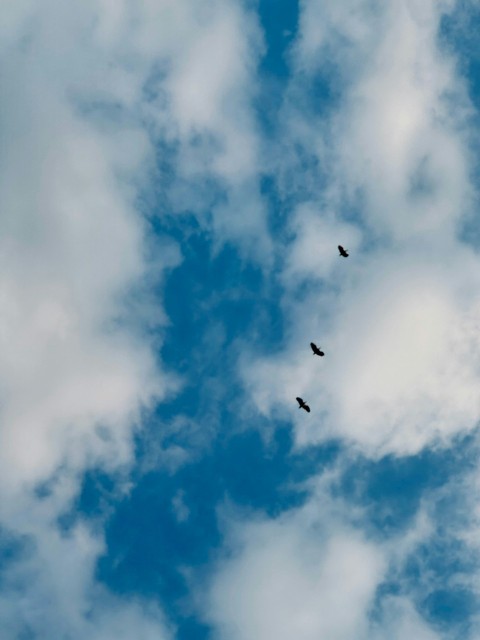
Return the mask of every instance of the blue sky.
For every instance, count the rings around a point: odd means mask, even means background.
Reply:
[[[476,640],[480,637],[478,421],[480,413],[480,278],[477,225],[479,64],[476,29],[480,15],[472,2],[425,0],[265,0],[87,1],[75,9],[61,0],[50,0],[38,8],[27,2],[6,10],[2,20],[1,198],[0,277],[2,367],[0,449],[0,626],[4,639],[151,640],[383,640]],[[307,399],[312,413],[298,411],[296,395]],[[326,350],[324,359],[311,355],[311,340]],[[338,256],[338,243],[351,250],[347,261]]]

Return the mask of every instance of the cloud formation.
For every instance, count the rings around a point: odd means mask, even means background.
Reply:
[[[173,183],[162,183],[171,216],[189,210],[218,231],[219,243],[231,233],[240,240],[262,226],[262,214],[250,216],[251,228],[224,224],[223,215],[230,216],[230,201],[247,196],[258,209],[255,141],[249,103],[256,56],[262,42],[253,17],[236,2],[91,0],[73,7],[59,0],[49,0],[40,7],[27,1],[2,9],[2,82],[0,181],[0,261],[1,348],[0,471],[0,523],[5,533],[5,548],[19,544],[18,554],[6,569],[0,597],[1,626],[12,638],[28,632],[41,639],[59,635],[71,638],[166,638],[171,636],[161,612],[153,605],[116,599],[95,581],[95,565],[104,548],[100,534],[81,522],[64,531],[59,522],[79,492],[84,471],[98,466],[111,474],[129,466],[133,459],[133,434],[157,402],[178,386],[175,377],[162,371],[156,351],[165,314],[151,292],[181,259],[181,252],[173,242],[153,243],[140,204],[154,191],[151,179],[158,176],[156,157],[163,152],[176,175]],[[184,187],[186,182],[218,181],[224,193],[221,207],[213,207],[213,222],[204,212],[211,199],[194,201]]]
[[[468,140],[472,108],[452,55],[441,48],[438,35],[443,15],[454,7],[452,3],[392,2],[388,6],[367,2],[321,3],[313,1],[303,3],[299,37],[291,57],[297,71],[292,95],[297,95],[302,82],[308,85],[327,65],[338,96],[338,106],[327,118],[322,112],[311,120],[310,135],[299,139],[309,155],[316,155],[325,189],[301,196],[306,201],[297,205],[291,226],[295,238],[284,263],[285,303],[293,327],[288,348],[273,358],[245,364],[245,378],[261,412],[280,416],[290,401],[298,393],[312,402],[312,421],[295,419],[298,442],[303,444],[338,436],[374,455],[415,453],[433,442],[448,442],[452,436],[476,428],[480,407],[477,326],[478,259],[473,249],[463,241],[462,226],[468,221],[476,192],[471,176],[473,158]],[[294,134],[303,111],[287,102],[284,112],[288,131]],[[308,356],[310,338],[324,346],[327,356],[321,364]],[[352,250],[346,262],[337,258],[334,249],[339,242]]]
[[[477,198],[471,140],[476,138],[466,81],[461,76],[452,50],[441,45],[442,20],[456,9],[455,3],[398,0],[388,3],[347,0],[343,2],[305,0],[301,5],[298,36],[291,50],[292,74],[280,118],[285,134],[278,163],[272,158],[285,207],[294,202],[287,230],[294,240],[279,247],[286,345],[273,355],[245,354],[242,363],[245,387],[260,414],[275,422],[287,419],[293,424],[297,452],[317,443],[339,440],[342,447],[336,471],[340,477],[362,457],[377,461],[389,455],[389,460],[450,446],[467,433],[475,434],[480,413],[479,265],[477,252],[463,233]],[[323,492],[312,491],[302,510],[238,525],[217,567],[207,610],[220,638],[289,637],[435,639],[448,636],[425,602],[440,589],[465,588],[462,597],[477,590],[461,567],[440,572],[426,550],[441,544],[471,564],[478,558],[478,547],[470,539],[478,525],[471,513],[463,519],[440,505],[444,497],[426,492],[416,509],[416,517],[400,532],[372,531],[371,517],[350,497],[343,501],[341,487],[327,484]],[[453,492],[457,504],[475,503],[479,493],[471,476],[459,485],[449,481],[447,468],[444,492]],[[303,397],[313,409],[310,416],[296,409],[295,395]],[[325,358],[313,358],[309,346],[310,339],[323,347]],[[408,576],[411,561],[423,553],[416,575]],[[347,261],[337,257],[338,243],[351,250]],[[317,90],[315,82],[328,86],[330,102]],[[478,633],[474,618],[465,635],[474,639]],[[461,530],[468,521],[468,542]]]
[[[383,638],[390,634],[399,640],[407,640],[410,634],[425,640],[437,640],[439,636],[416,610],[411,597],[407,593],[395,596],[381,591],[386,582],[426,533],[421,517],[411,529],[408,535],[385,542],[369,538],[358,523],[363,517],[361,512],[331,498],[329,482],[323,482],[312,498],[302,509],[290,511],[275,519],[258,518],[245,522],[236,518],[228,521],[227,545],[221,558],[204,606],[207,620],[215,626],[219,638],[289,638],[293,635],[308,640],[318,637],[339,640]]]
[[[471,106],[453,56],[439,45],[442,19],[456,4],[429,0],[366,1],[303,0],[298,34],[289,51],[291,75],[279,117],[282,140],[271,145],[261,137],[254,106],[258,93],[257,66],[265,45],[254,9],[236,0],[88,0],[76,6],[51,0],[38,7],[27,0],[4,9],[0,24],[2,71],[0,178],[0,344],[0,547],[5,553],[0,594],[0,621],[12,638],[28,633],[40,638],[170,638],[176,634],[160,604],[110,593],[96,578],[97,561],[106,550],[101,522],[91,523],[70,512],[88,469],[121,474],[134,460],[133,438],[157,403],[179,388],[179,380],[158,361],[163,326],[168,320],[156,296],[168,274],[182,259],[182,246],[155,238],[152,229],[189,215],[211,235],[214,250],[227,241],[280,282],[287,340],[284,351],[266,358],[246,353],[241,363],[246,389],[261,414],[293,422],[297,446],[335,439],[368,457],[411,455],[474,430],[479,416],[479,265],[476,250],[465,241],[463,229],[477,197],[472,179]],[[340,499],[333,483],[317,491],[314,483],[304,506],[275,518],[260,517],[230,523],[224,552],[208,581],[203,614],[219,636],[231,639],[283,637],[349,639],[385,638],[434,640],[440,636],[423,616],[402,573],[411,554],[431,536],[435,515],[421,504],[418,517],[399,534],[376,539],[363,511]],[[271,171],[279,194],[292,205],[284,235],[294,240],[273,248],[260,186],[263,171]],[[165,503],[181,525],[189,527],[196,513],[180,486]],[[329,84],[333,99],[327,109],[313,89],[319,81]],[[186,462],[179,446],[170,455],[170,473]],[[295,408],[294,396],[302,395],[313,409],[309,417]],[[325,359],[313,358],[307,345],[312,339],[325,349]],[[383,590],[392,577],[404,588],[394,595]],[[339,259],[335,248],[340,242],[352,252],[347,261]],[[176,415],[172,426],[180,431],[189,419]]]

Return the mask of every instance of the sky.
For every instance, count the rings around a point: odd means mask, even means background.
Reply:
[[[0,636],[11,640],[480,640],[480,430],[480,255],[479,208],[480,8],[473,0],[93,0],[80,2],[17,0],[0,8]],[[297,395],[307,400],[312,412],[298,410]],[[311,353],[312,340],[326,352],[322,359]],[[339,243],[350,251],[347,260],[337,255]]]

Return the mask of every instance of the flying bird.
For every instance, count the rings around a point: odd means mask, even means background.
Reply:
[[[319,349],[315,344],[316,343],[311,342],[310,345],[312,349],[314,355],[323,356],[325,355],[324,352]]]
[[[306,404],[302,398],[298,397],[296,397],[296,399],[299,404],[299,409],[302,408],[307,412],[310,412],[310,407]]]
[[[344,249],[341,245],[338,245],[339,252],[340,256],[345,257],[345,258],[349,256],[348,251]]]

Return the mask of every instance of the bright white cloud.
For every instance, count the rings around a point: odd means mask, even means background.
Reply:
[[[335,279],[338,262],[338,251],[337,246],[340,242],[347,250],[356,252],[360,241],[360,234],[357,228],[338,219],[333,212],[320,210],[314,203],[300,205],[294,213],[290,226],[295,236],[287,255],[286,263],[283,275],[285,283],[288,287],[294,287],[304,280]]]
[[[397,453],[414,453],[433,441],[446,442],[450,436],[473,429],[476,425],[480,409],[478,383],[480,355],[478,337],[479,308],[471,292],[480,289],[475,275],[476,258],[466,250],[462,261],[457,255],[455,267],[425,265],[391,253],[358,271],[353,283],[348,286],[343,301],[334,300],[331,295],[309,296],[306,305],[320,310],[311,317],[298,321],[292,351],[262,362],[253,370],[247,369],[253,396],[262,412],[271,412],[276,404],[290,405],[300,443],[340,436],[363,447],[372,454]],[[298,413],[292,401],[297,393],[309,401],[313,412],[309,417]],[[325,359],[313,358],[305,334],[320,343],[326,351]],[[321,310],[333,306],[336,322],[323,320]]]
[[[219,638],[264,640],[273,637],[283,640],[295,636],[304,640],[319,638],[327,640],[363,640],[388,637],[405,640],[411,637],[434,640],[439,637],[421,617],[406,594],[401,597],[384,596],[379,589],[396,569],[429,533],[420,517],[408,532],[385,543],[369,539],[357,525],[363,514],[328,496],[331,489],[328,481],[319,484],[315,493],[302,509],[294,510],[275,519],[254,519],[247,523],[235,520],[229,523],[230,534],[224,555],[218,563],[206,599],[205,608],[207,620],[215,625]]]
[[[453,3],[411,2],[373,3],[362,1],[336,2],[303,2],[300,35],[292,58],[304,83],[327,63],[336,69],[341,100],[328,122],[313,118],[310,136],[301,135],[302,144],[322,162],[326,186],[323,194],[314,191],[311,204],[300,206],[293,217],[296,235],[284,265],[284,279],[288,293],[284,304],[292,327],[288,349],[272,359],[244,361],[245,380],[261,412],[278,416],[290,405],[298,442],[302,444],[339,436],[374,455],[389,453],[414,453],[432,442],[447,442],[451,436],[475,428],[480,414],[480,358],[478,332],[479,263],[474,253],[459,238],[459,225],[470,213],[474,190],[470,175],[471,159],[466,133],[470,106],[453,58],[441,50],[437,41],[440,19]],[[289,132],[294,136],[303,112],[289,105],[284,112]],[[300,415],[294,407],[296,394],[306,398],[312,406],[312,415]],[[310,339],[320,343],[326,351],[325,360],[313,359],[307,349]],[[337,244],[351,245],[352,256],[344,261],[334,254]],[[309,286],[299,300],[298,287],[308,282]],[[300,79],[292,80],[298,93]]]
[[[320,525],[311,526],[301,517],[291,516],[282,520],[248,525],[242,532],[233,549],[233,557],[221,565],[210,595],[209,618],[220,630],[220,637],[241,640],[248,638],[260,639],[274,637],[283,640],[294,636],[307,640],[321,637],[341,640],[362,636],[367,626],[366,613],[373,600],[376,588],[384,573],[385,565],[382,551],[366,541],[358,534],[340,526],[325,532]]]

